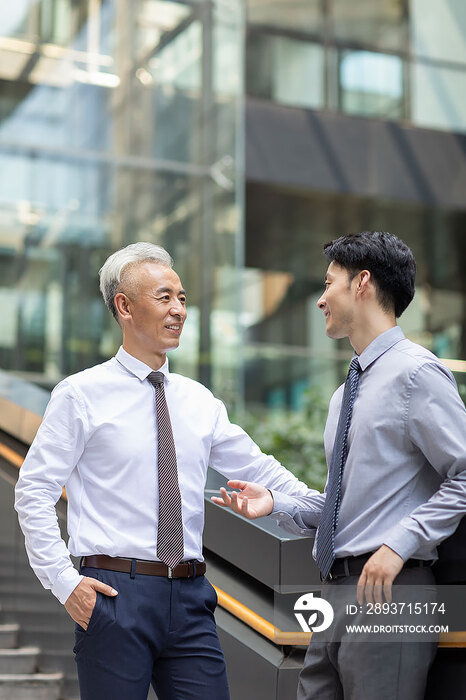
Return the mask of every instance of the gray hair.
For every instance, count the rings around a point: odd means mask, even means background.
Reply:
[[[114,317],[118,322],[118,313],[115,304],[114,299],[119,290],[122,274],[125,268],[130,265],[140,264],[146,261],[152,261],[170,268],[173,268],[173,260],[167,251],[160,246],[147,242],[137,242],[129,245],[113,253],[105,262],[99,272],[100,282],[100,289],[106,305]]]

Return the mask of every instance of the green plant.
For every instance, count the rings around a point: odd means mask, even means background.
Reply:
[[[308,486],[322,491],[326,481],[327,471],[323,442],[323,432],[328,408],[317,389],[312,387],[305,394],[303,404],[299,411],[294,411],[258,409],[246,411],[240,415],[236,415],[233,419],[246,430],[265,453],[271,454]]]
[[[247,410],[231,418],[246,430],[265,453],[272,455],[307,485],[322,492],[327,476],[327,469],[323,441],[323,434],[328,407],[317,388],[313,387],[306,392],[301,410],[297,411],[267,409],[263,407]],[[458,381],[458,388],[462,399],[466,404],[466,383]]]

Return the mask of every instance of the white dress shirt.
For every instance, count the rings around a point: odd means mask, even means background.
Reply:
[[[155,560],[158,515],[157,432],[154,389],[146,378],[152,369],[120,348],[116,356],[108,361],[69,377],[58,384],[53,391],[41,425],[20,471],[15,502],[31,565],[42,584],[64,603],[81,579],[69,557],[97,554]],[[159,369],[165,376],[165,392],[173,430],[182,503],[184,538],[184,560],[202,560],[202,534],[204,523],[204,490],[208,465],[230,478],[260,482],[269,487],[299,497],[315,494],[270,456],[265,455],[241,428],[230,423],[224,405],[206,388],[194,380],[169,372],[168,361]],[[61,495],[64,484],[68,495],[68,549],[61,538],[54,507]]]

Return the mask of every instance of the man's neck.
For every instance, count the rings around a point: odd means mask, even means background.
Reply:
[[[385,315],[376,316],[358,325],[350,334],[349,339],[352,346],[357,355],[360,355],[379,335],[396,326],[396,317]]]
[[[148,366],[155,371],[159,370],[164,364],[166,360],[166,353],[161,354],[148,351],[139,347],[128,339],[124,337],[122,346],[125,351]]]

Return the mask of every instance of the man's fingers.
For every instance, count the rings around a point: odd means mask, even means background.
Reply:
[[[239,480],[229,480],[227,483],[230,488],[243,490],[246,486],[247,486],[248,482]]]
[[[234,512],[239,514],[241,510],[240,503],[239,505],[238,498],[238,493],[234,491],[234,492],[231,493],[231,507]]]
[[[211,499],[211,501],[220,506],[225,507],[229,507],[229,504],[225,503],[225,501],[221,498],[212,496]]]
[[[374,586],[373,590],[373,594],[375,603],[383,604],[383,598],[383,587],[382,582],[377,582]]]
[[[229,495],[224,487],[221,487],[220,489],[220,493],[225,505],[228,506],[232,505],[231,504],[231,500]]]
[[[391,582],[389,583],[385,583],[383,587],[383,588],[385,599],[387,603],[391,603],[392,601],[392,587]]]
[[[118,595],[118,591],[115,590],[115,589],[108,585],[95,579],[94,581],[93,588],[103,594],[109,596],[114,596]]]
[[[364,593],[366,582],[367,576],[363,569],[363,571],[358,581],[357,586],[357,599],[360,606],[364,605]]]
[[[231,507],[235,513],[242,515],[249,518],[248,509],[248,501],[247,497],[242,496],[236,492],[232,492],[231,497],[232,504]]]
[[[372,583],[366,583],[366,585],[364,591],[365,598],[368,604],[374,605],[374,587]]]

